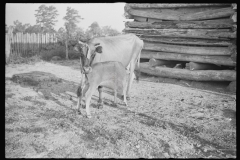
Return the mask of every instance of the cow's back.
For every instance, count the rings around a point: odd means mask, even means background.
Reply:
[[[102,37],[94,38],[90,43],[94,44],[95,43],[100,43],[100,44],[102,47],[102,53],[100,54],[96,54],[95,58],[94,59],[93,64],[95,63],[109,61],[117,61],[122,63],[124,67],[127,67],[130,62],[132,59],[136,59],[141,50],[143,46],[143,41],[133,34],[125,34],[127,35],[123,35],[108,37]]]

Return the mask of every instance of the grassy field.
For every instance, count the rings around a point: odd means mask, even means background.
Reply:
[[[113,104],[113,94],[108,92],[103,93],[104,101],[104,105],[103,109],[97,109],[98,92],[96,91],[92,99],[90,108],[93,118],[89,119],[85,117],[85,109],[82,110],[83,115],[79,115],[76,111],[76,98],[75,93],[81,77],[77,60],[68,60],[70,61],[49,62],[39,61],[32,63],[10,64],[6,66],[5,83],[5,158],[123,158],[236,158],[236,95],[229,95],[189,88],[172,84],[147,82],[147,81],[134,82],[130,98],[128,102],[129,107],[125,107],[123,102],[119,99],[117,106]],[[23,79],[13,80],[12,77],[17,74],[20,76],[27,73],[33,77],[45,75],[47,78],[42,78],[35,84]]]

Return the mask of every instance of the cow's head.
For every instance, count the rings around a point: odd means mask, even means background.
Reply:
[[[78,43],[74,48],[74,50],[80,53],[80,63],[81,71],[85,71],[83,72],[87,73],[91,72],[92,68],[90,67],[94,59],[96,53],[102,53],[102,46],[100,46],[100,43],[89,43],[91,44],[84,43],[80,41],[78,41]]]

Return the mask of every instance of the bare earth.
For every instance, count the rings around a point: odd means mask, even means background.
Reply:
[[[92,99],[90,108],[93,118],[89,119],[85,118],[86,112],[82,109],[83,115],[78,115],[75,109],[76,103],[76,96],[75,91],[81,77],[76,61],[72,61],[53,63],[43,62],[28,64],[11,64],[6,66],[5,83],[5,158],[56,158],[60,157],[69,158],[105,158],[109,157],[118,158],[192,158],[231,158],[236,158],[236,95],[232,95],[222,94],[189,88],[171,84],[142,81],[138,83],[134,81],[130,99],[128,102],[129,107],[125,107],[123,101],[119,99],[117,106],[113,104],[113,98],[112,93],[106,92],[103,93],[104,101],[104,105],[103,109],[97,109],[98,92],[96,91]],[[35,74],[41,73],[52,74],[58,78],[62,79],[62,81],[43,81],[36,85],[30,85],[10,80],[14,74],[31,73],[33,71],[40,71]]]

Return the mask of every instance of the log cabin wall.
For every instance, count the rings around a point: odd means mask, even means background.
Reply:
[[[199,4],[195,3],[189,4],[140,4],[130,3],[125,5],[125,17],[128,19],[133,19],[135,20],[126,22],[124,32],[136,34],[138,36],[144,41],[144,46],[141,55],[141,61],[139,70],[144,73],[160,77],[191,81],[196,81],[229,82],[228,90],[231,92],[236,92],[236,63],[237,49],[236,45],[237,31],[237,13],[237,4],[225,3],[213,3]],[[143,62],[147,60],[148,62]]]

